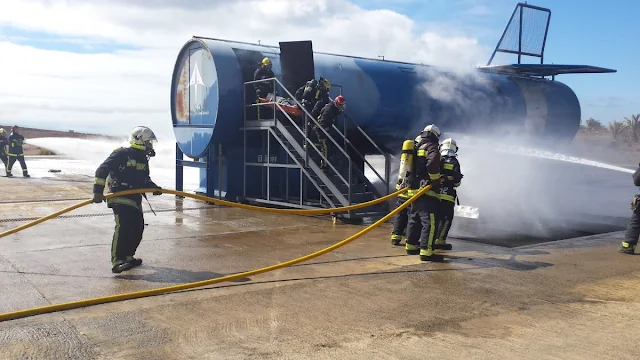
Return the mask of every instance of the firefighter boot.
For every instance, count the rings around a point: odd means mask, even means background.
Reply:
[[[401,235],[393,234],[391,236],[391,241],[392,245],[397,246],[399,246],[401,243],[402,237]]]
[[[142,259],[136,258],[135,258],[132,256],[127,256],[126,259],[127,262],[131,263],[132,267],[136,267],[141,265],[142,263]]]
[[[432,250],[426,249],[421,249],[419,253],[420,255],[420,260],[423,261],[442,262],[445,258],[441,255],[437,254]]]
[[[452,250],[452,245],[447,243],[446,242],[445,240],[441,240],[437,239],[435,242],[434,249],[448,250]]]
[[[129,270],[134,267],[132,263],[126,260],[116,260],[113,265],[112,270],[113,273],[121,273],[121,272]]]
[[[622,244],[618,251],[625,254],[635,255],[635,251],[636,245],[631,245],[627,242],[622,242]]]
[[[406,243],[405,246],[405,248],[407,255],[417,255],[420,253],[419,246]]]

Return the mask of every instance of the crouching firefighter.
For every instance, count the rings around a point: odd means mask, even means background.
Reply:
[[[316,119],[325,105],[331,102],[329,94],[331,87],[330,81],[321,77],[318,82],[314,79],[309,81],[304,85],[298,89],[295,95],[296,99],[301,102],[301,103],[314,119]]]
[[[411,176],[413,176],[414,155],[416,146],[421,140],[421,136],[417,136],[415,140],[406,140],[403,142],[402,151],[400,159],[400,164],[398,172],[398,180],[396,186],[396,191],[406,188],[410,185]],[[393,223],[393,229],[391,235],[391,243],[395,246],[399,246],[402,240],[405,235],[405,231],[407,226],[409,207],[406,207],[395,216]],[[406,191],[398,195],[396,206],[397,208],[404,204],[410,196],[409,196]]]
[[[457,156],[458,147],[454,139],[448,138],[443,141],[440,147],[440,154],[442,159],[441,166],[441,170],[442,180],[440,192],[440,206],[436,217],[437,221],[437,238],[435,244],[436,249],[452,250],[452,245],[446,243],[446,238],[451,227],[454,215],[454,209],[457,196],[456,188],[460,186],[463,175],[460,166]]]
[[[405,246],[407,254],[412,255],[419,254],[422,261],[443,261],[443,256],[435,253],[435,240],[437,227],[436,220],[436,215],[439,207],[440,175],[441,159],[439,151],[439,142],[440,130],[433,124],[424,128],[416,150],[415,163],[415,171],[407,195],[412,196],[419,192],[421,188],[431,185],[431,189],[412,202],[407,228],[407,238]]]
[[[626,229],[625,238],[618,250],[620,252],[626,254],[634,255],[640,235],[640,194],[636,194],[631,204],[632,214]],[[640,186],[640,164],[632,176],[633,182],[635,186]]]
[[[96,170],[93,191],[93,203],[99,203],[106,201],[103,192],[106,183],[109,187],[109,191],[113,193],[133,189],[149,188],[162,189],[150,179],[148,160],[155,155],[153,144],[157,139],[152,130],[143,126],[134,128],[129,138],[129,146],[116,149],[109,156]],[[144,229],[144,219],[142,209],[142,194],[132,194],[106,199],[107,206],[112,209],[115,217],[115,229],[112,241],[111,253],[112,273],[119,273],[142,264],[142,259],[133,258],[141,241]],[[152,195],[160,195],[162,191],[154,191]]]

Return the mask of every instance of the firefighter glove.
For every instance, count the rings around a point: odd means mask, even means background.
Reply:
[[[92,202],[95,203],[100,203],[106,200],[103,194],[101,193],[94,193],[93,196]]]
[[[159,186],[158,190],[155,191],[151,194],[156,195],[161,195],[162,193],[161,189]]]

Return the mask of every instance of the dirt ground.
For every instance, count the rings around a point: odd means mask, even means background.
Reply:
[[[593,132],[579,131],[576,135],[570,147],[576,154],[593,160],[606,162],[611,164],[622,165],[628,165],[636,167],[640,161],[640,143],[634,143],[628,140],[622,139],[615,141],[608,131]]]
[[[26,155],[56,155],[48,149],[42,149],[39,147],[28,143],[29,139],[36,138],[61,137],[64,138],[81,138],[85,139],[90,138],[111,138],[113,137],[96,134],[80,133],[72,131],[61,131],[21,127],[20,132],[25,138],[26,143],[24,144],[23,149]],[[0,125],[0,128],[4,128],[7,133],[10,133],[11,125]]]

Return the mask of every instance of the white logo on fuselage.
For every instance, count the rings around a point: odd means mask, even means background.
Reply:
[[[196,85],[200,85],[205,86],[201,77],[201,75],[198,68],[197,63],[196,64],[195,62],[193,71],[190,78],[190,82],[189,85],[190,87],[195,85],[195,97],[197,100],[198,96],[197,94],[198,90],[198,86]]]

